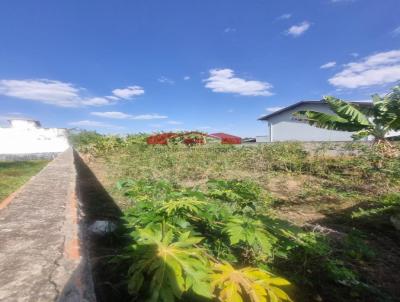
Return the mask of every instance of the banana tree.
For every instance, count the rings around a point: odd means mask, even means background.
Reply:
[[[386,146],[390,146],[387,136],[390,131],[395,131],[400,130],[400,84],[392,89],[390,93],[382,97],[377,94],[373,95],[371,105],[364,108],[358,106],[333,97],[324,97],[326,102],[335,114],[331,114],[308,110],[295,112],[294,115],[298,120],[303,120],[316,127],[334,130],[354,132],[352,138],[356,140],[372,136],[375,144],[382,144]]]

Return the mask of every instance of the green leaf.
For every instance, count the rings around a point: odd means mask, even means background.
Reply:
[[[326,97],[325,100],[333,111],[340,117],[347,121],[361,125],[368,126],[370,126],[370,122],[369,122],[367,117],[361,112],[351,104],[343,101],[339,99],[332,97]]]
[[[259,302],[274,301],[278,302],[285,301],[291,301],[290,297],[280,288],[277,286],[286,286],[290,285],[289,281],[282,278],[278,278],[267,272],[258,268],[246,267],[242,269],[235,269],[228,263],[216,263],[214,267],[214,272],[212,275],[212,285],[217,294],[219,301],[224,302],[229,302],[233,301],[242,302],[246,301],[255,302]],[[280,285],[272,283],[282,283]],[[282,279],[278,282],[277,279]]]
[[[137,230],[135,236],[137,243],[133,252],[133,261],[128,273],[129,275],[128,287],[131,294],[137,294],[140,292],[147,296],[148,301],[157,301],[173,302],[181,298],[183,293],[192,291],[199,295],[207,297],[211,296],[208,279],[208,260],[204,256],[202,250],[194,246],[203,239],[199,237],[192,237],[189,232],[185,232],[176,237],[172,229],[168,230],[163,234],[160,225],[153,225],[148,228]]]
[[[348,131],[350,132],[362,130],[366,128],[366,126],[358,123],[351,122],[339,116],[320,112],[312,111],[299,111],[293,114],[297,119],[307,121],[311,125],[321,128],[323,128],[331,130]]]
[[[252,248],[259,247],[264,254],[268,255],[272,255],[273,244],[277,241],[276,237],[267,231],[261,221],[252,219],[248,217],[243,217],[235,216],[230,219],[223,231],[227,233],[229,237],[231,244],[234,245],[241,243],[245,244]]]

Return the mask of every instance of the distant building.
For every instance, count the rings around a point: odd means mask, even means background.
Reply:
[[[0,128],[0,154],[23,154],[46,153],[56,153],[65,151],[69,146],[66,129],[52,128],[42,128],[39,121],[23,119],[12,119],[8,121],[11,127]]]
[[[293,113],[302,110],[311,110],[331,114],[335,114],[324,100],[319,101],[301,101],[265,116],[258,119],[267,123],[267,135],[262,137],[257,137],[258,142],[294,141],[352,141],[352,132],[329,130],[315,127],[310,125],[305,121],[299,121],[293,117]],[[361,106],[371,106],[371,103],[367,102],[351,102],[354,104]]]
[[[220,140],[222,144],[241,144],[242,139],[240,137],[224,133],[214,133],[207,136],[214,138],[215,138]]]

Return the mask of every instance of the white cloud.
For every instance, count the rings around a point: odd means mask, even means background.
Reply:
[[[267,110],[265,111],[272,112],[270,113],[278,111],[284,108],[285,107],[269,107],[265,109]]]
[[[89,114],[105,118],[116,119],[120,119],[141,120],[146,120],[161,119],[165,119],[169,117],[167,116],[156,114],[151,114],[135,115],[127,114],[122,112],[114,111],[110,111],[106,112],[92,112]]]
[[[227,113],[228,112],[229,113],[233,113],[234,111],[234,109],[228,109]]]
[[[355,52],[349,54],[351,55],[351,56],[355,58],[359,57],[359,53]]]
[[[82,120],[80,121],[70,122],[69,125],[77,127],[96,128],[104,128],[117,129],[121,129],[124,127],[121,127],[113,125],[100,122],[96,121],[88,120]]]
[[[337,87],[346,88],[354,88],[393,83],[400,80],[400,50],[393,50],[391,51],[378,53],[364,58],[357,62],[352,62],[344,65],[344,69],[329,79],[329,83]]]
[[[232,33],[237,31],[236,28],[228,27],[224,29],[224,32],[227,33]]]
[[[132,116],[131,119],[136,120],[145,120],[162,119],[166,119],[169,117],[167,116],[156,114],[144,114],[142,115]]]
[[[116,101],[120,99],[119,97],[114,96],[110,95],[112,96],[105,96],[105,98],[113,101]]]
[[[246,80],[235,76],[234,71],[230,69],[213,69],[209,71],[210,75],[207,79],[202,81],[206,82],[205,87],[210,89],[214,92],[223,93],[233,93],[245,96],[270,96],[273,94],[269,90],[273,87],[270,83],[252,80]]]
[[[120,96],[115,93],[115,91],[130,90],[135,87],[136,96],[145,92],[141,87],[140,90],[136,89],[138,86],[132,86],[125,89],[117,89],[113,91],[114,96],[96,97],[89,97],[84,94],[86,90],[69,83],[54,80],[42,79],[37,79],[15,80],[4,79],[0,81],[0,95],[38,102],[63,107],[101,106],[113,104],[121,98],[127,99],[123,96],[123,92]]]
[[[320,66],[321,69],[326,69],[331,68],[335,66],[336,66],[336,62],[335,61],[332,61],[328,62]]]
[[[183,124],[183,122],[172,120],[168,121],[167,120],[167,124],[174,125],[179,125]]]
[[[286,32],[287,35],[290,35],[294,37],[298,37],[305,33],[310,27],[312,25],[307,21],[305,21],[301,23],[300,24],[291,26]]]
[[[41,79],[37,80],[0,80],[0,94],[6,96],[29,100],[38,101],[43,103],[65,107],[76,107],[82,104],[82,98],[80,95],[81,89],[75,87],[71,84],[58,81],[54,81],[45,79]]]
[[[168,78],[164,76],[161,76],[158,80],[160,83],[173,85],[175,82],[171,79]]]
[[[292,16],[293,15],[289,13],[285,13],[285,14],[280,15],[282,16],[277,17],[277,20],[286,20],[291,18]]]
[[[128,119],[132,116],[131,115],[123,113],[124,112],[111,111],[109,112],[92,112],[89,114],[93,115],[106,118],[119,119]]]
[[[134,86],[129,86],[125,88],[119,89],[115,89],[111,92],[115,95],[114,96],[124,99],[128,100],[133,98],[133,97],[141,95],[145,93],[144,89],[141,87],[136,85]]]
[[[92,97],[94,98],[90,98],[82,100],[82,104],[88,106],[98,106],[107,105],[111,104],[110,100],[108,98],[100,97]]]
[[[184,78],[185,82],[186,80],[190,80],[192,78],[189,76],[184,76],[183,80]]]
[[[398,27],[392,31],[392,34],[395,36],[399,36],[400,34],[400,26]]]

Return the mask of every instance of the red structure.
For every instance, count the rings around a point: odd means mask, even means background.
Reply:
[[[180,142],[189,145],[204,144],[205,142],[205,137],[208,135],[200,132],[196,132],[192,131],[194,132],[176,133],[163,133],[150,136],[147,139],[147,144],[154,145],[158,144],[161,145],[166,145],[171,141],[176,142]]]
[[[221,144],[241,144],[241,138],[239,137],[224,133],[214,133],[207,135],[210,137],[217,138],[221,140]]]
[[[223,133],[206,134],[199,132],[192,131],[194,132],[176,133],[164,133],[152,135],[147,138],[147,144],[152,145],[166,145],[170,142],[175,143],[183,143],[187,145],[191,145],[202,144],[206,143],[205,137],[209,137],[220,140],[221,144],[241,144],[241,138],[239,137]]]
[[[154,145],[158,144],[163,145],[167,145],[169,139],[176,136],[178,134],[174,133],[160,133],[162,134],[158,134],[150,136],[147,139],[147,144]]]

